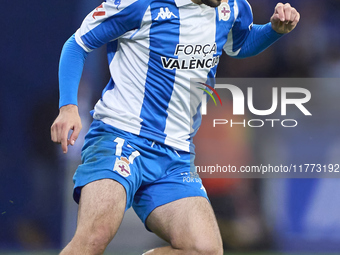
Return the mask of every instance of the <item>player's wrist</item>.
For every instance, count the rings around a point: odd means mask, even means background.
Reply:
[[[73,104],[69,104],[67,105],[61,106],[59,109],[60,113],[63,112],[77,112],[78,114],[78,106]]]
[[[278,39],[281,37],[285,35],[285,33],[280,33],[280,30],[279,32],[275,26],[274,26],[272,22],[270,22],[265,25],[266,27],[266,33],[269,38],[273,38]]]

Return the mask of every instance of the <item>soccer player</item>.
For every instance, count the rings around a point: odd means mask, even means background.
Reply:
[[[79,205],[77,230],[74,237],[60,254],[102,254],[116,233],[126,210],[132,206],[147,228],[168,242],[170,246],[153,249],[145,254],[223,254],[222,242],[214,214],[199,178],[190,179],[190,169],[195,155],[192,139],[200,124],[200,102],[190,102],[190,78],[206,79],[215,77],[219,57],[223,51],[234,58],[243,58],[258,54],[283,35],[293,30],[299,21],[300,15],[290,4],[277,4],[269,23],[264,25],[253,25],[251,8],[246,0],[166,0],[162,1],[146,0],[107,0],[89,14],[75,34],[68,39],[62,50],[59,69],[60,97],[60,112],[51,128],[52,141],[61,143],[62,151],[67,154],[67,145],[74,145],[81,128],[77,105],[77,91],[85,59],[92,50],[106,44],[111,78],[92,112],[94,120],[86,137],[82,152],[82,163],[74,174],[74,199]],[[68,139],[68,133],[73,131]]]

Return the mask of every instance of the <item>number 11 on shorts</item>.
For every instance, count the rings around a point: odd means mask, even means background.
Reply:
[[[117,143],[116,147],[116,151],[115,155],[117,156],[121,156],[123,147],[126,140],[119,137],[118,137],[113,141]],[[132,152],[128,158],[129,163],[133,164],[134,159],[141,154],[136,150]],[[134,148],[128,144],[127,147],[132,148]]]

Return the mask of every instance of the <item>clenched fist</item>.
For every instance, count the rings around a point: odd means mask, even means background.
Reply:
[[[274,13],[270,20],[273,30],[274,30],[278,33],[283,34],[291,32],[296,26],[300,19],[300,15],[299,12],[288,3],[284,4],[282,3],[278,3],[275,8]]]

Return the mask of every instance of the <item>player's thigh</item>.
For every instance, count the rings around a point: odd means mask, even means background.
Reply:
[[[90,183],[84,186],[81,191],[80,202],[79,200],[78,218],[76,236],[85,237],[102,238],[108,242],[113,238],[119,227],[124,214],[126,203],[126,193],[124,187],[116,181],[111,179],[102,179]]]
[[[151,212],[146,221],[147,227],[159,236],[170,243],[173,248],[182,249],[192,248],[201,249],[205,249],[208,247],[222,247],[222,243],[219,230],[216,219],[210,204],[206,198],[202,197],[189,197],[180,199],[156,208],[156,209]]]

